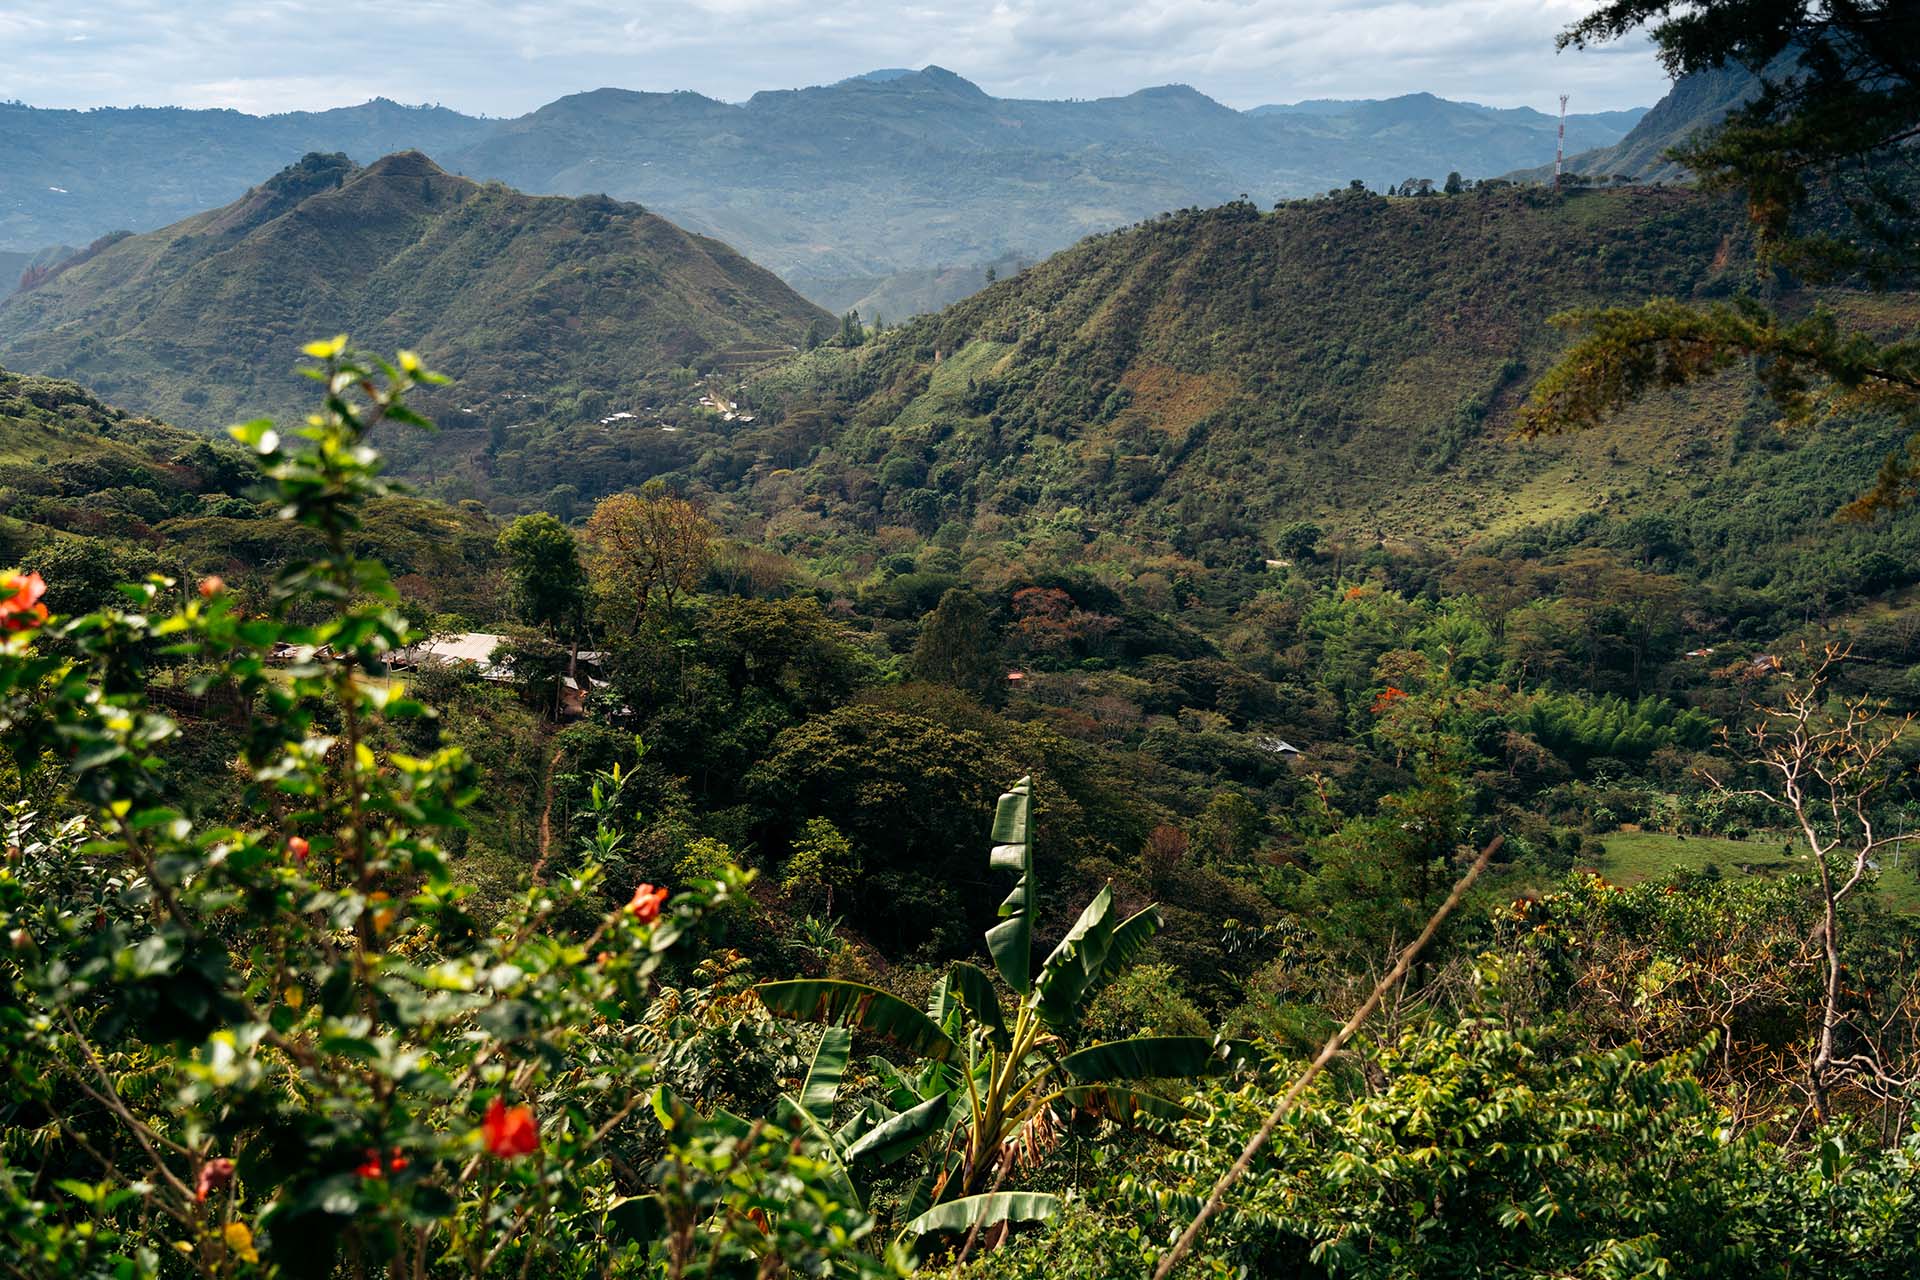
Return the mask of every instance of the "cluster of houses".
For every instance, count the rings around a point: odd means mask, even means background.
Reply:
[[[387,664],[390,673],[435,669],[466,669],[482,681],[517,685],[522,679],[509,663],[495,656],[507,641],[504,636],[488,633],[441,633],[394,653]],[[569,653],[567,672],[560,677],[556,711],[564,719],[584,716],[588,697],[604,681],[602,652],[581,650]],[[276,645],[271,659],[279,664],[298,660],[304,652],[294,645]]]
[[[486,633],[448,633],[436,635],[395,653],[388,665],[392,671],[466,668],[483,681],[516,684],[520,679],[510,664],[496,659],[496,652],[507,642],[504,636]],[[577,718],[585,714],[588,696],[602,680],[601,667],[604,655],[597,651],[576,650],[569,654],[567,672],[560,677],[557,711],[563,718]]]

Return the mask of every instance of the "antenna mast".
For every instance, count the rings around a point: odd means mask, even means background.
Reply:
[[[1556,191],[1560,189],[1564,156],[1565,119],[1569,95],[1562,93],[1559,97],[1560,111],[1554,171],[1554,187]]]

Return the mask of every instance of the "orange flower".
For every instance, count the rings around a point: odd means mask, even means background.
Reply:
[[[209,575],[201,580],[198,585],[199,594],[204,598],[210,599],[225,589],[224,579],[217,575]]]
[[[637,888],[628,908],[638,922],[644,924],[653,922],[659,915],[660,908],[668,898],[670,892],[664,887],[657,887],[651,884],[644,883]]]
[[[524,1105],[507,1106],[498,1095],[489,1103],[482,1126],[487,1151],[496,1157],[509,1158],[530,1154],[537,1149],[539,1143],[536,1120],[531,1109]]]
[[[296,862],[304,863],[307,859],[309,854],[309,843],[304,837],[294,836],[288,840],[288,851]]]
[[[21,574],[12,572],[0,576],[0,630],[11,632],[34,628],[46,622],[49,616],[47,608],[40,601],[46,590],[46,585],[38,573]]]
[[[1404,691],[1396,687],[1389,685],[1376,699],[1372,706],[1373,713],[1379,714],[1395,702],[1408,696]]]

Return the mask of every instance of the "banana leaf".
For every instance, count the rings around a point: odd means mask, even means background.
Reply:
[[[1214,1073],[1229,1066],[1238,1052],[1251,1051],[1251,1046],[1227,1042],[1222,1043],[1200,1036],[1137,1037],[1093,1045],[1064,1056],[1060,1067],[1077,1082],[1088,1083],[1153,1079],[1182,1079]]]
[[[954,1232],[967,1230],[976,1225],[988,1226],[1004,1221],[1036,1221],[1051,1218],[1059,1209],[1059,1198],[1049,1194],[1029,1192],[995,1192],[960,1198],[937,1205],[916,1217],[906,1225],[905,1234],[917,1236],[939,1231]]]
[[[1085,995],[1105,965],[1113,934],[1111,886],[1103,886],[1045,961],[1034,981],[1039,1015],[1049,1026],[1060,1027],[1071,1023],[1081,1007]]]
[[[1101,967],[1082,988],[1075,1004],[1075,1015],[1091,1004],[1108,985],[1134,963],[1160,929],[1162,922],[1158,905],[1151,905],[1125,920],[1112,930]]]
[[[999,1000],[987,975],[974,965],[964,962],[954,964],[945,980],[947,988],[986,1031],[989,1041],[1003,1051],[1009,1047],[1010,1039]]]
[[[859,1029],[878,1035],[921,1057],[943,1062],[958,1055],[958,1046],[942,1029],[917,1008],[873,986],[830,979],[800,979],[760,984],[753,989],[766,1007],[777,1015]]]
[[[783,1094],[776,1103],[776,1118],[782,1124],[800,1130],[809,1138],[819,1157],[829,1168],[828,1185],[842,1203],[864,1207],[866,1202],[856,1187],[832,1132],[793,1097]]]
[[[904,1157],[922,1145],[929,1136],[938,1131],[946,1118],[951,1104],[945,1095],[930,1099],[916,1107],[893,1116],[874,1127],[845,1149],[844,1157],[849,1164],[869,1163],[890,1164]]]
[[[1031,777],[1022,777],[998,802],[991,835],[990,868],[1019,870],[1021,878],[997,911],[1003,922],[986,931],[985,939],[998,969],[1013,990],[1023,996],[1030,991],[1032,975],[1032,920],[1036,905],[1032,846],[1030,836]]]
[[[799,1103],[817,1119],[824,1123],[830,1119],[839,1087],[845,1071],[852,1044],[852,1031],[844,1027],[830,1026],[823,1030],[821,1039],[802,1085],[799,1097]]]
[[[1090,1084],[1070,1087],[1061,1091],[1062,1098],[1079,1110],[1123,1124],[1132,1124],[1144,1117],[1160,1121],[1173,1121],[1199,1117],[1200,1113],[1178,1102],[1139,1089],[1105,1084]]]

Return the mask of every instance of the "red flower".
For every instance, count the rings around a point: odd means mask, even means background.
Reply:
[[[644,924],[653,922],[658,916],[660,908],[668,898],[669,892],[666,888],[644,883],[637,888],[628,908],[638,922]]]
[[[214,1158],[203,1164],[198,1175],[195,1196],[196,1202],[205,1202],[211,1194],[228,1186],[234,1177],[235,1165],[230,1158]]]
[[[524,1105],[507,1106],[498,1095],[489,1103],[482,1126],[487,1151],[496,1157],[511,1158],[529,1154],[537,1149],[539,1143],[536,1120],[531,1109]]]
[[[365,1151],[362,1163],[356,1167],[356,1172],[362,1179],[377,1179],[383,1177],[386,1172],[398,1172],[406,1168],[409,1162],[398,1148],[391,1148],[384,1164],[377,1148],[369,1148]]]
[[[47,608],[40,601],[46,590],[46,585],[38,573],[21,574],[12,572],[0,576],[0,630],[11,632],[34,628],[46,622],[49,616]]]
[[[201,580],[198,585],[199,594],[204,598],[210,599],[225,589],[224,579],[217,575],[209,575]]]
[[[296,862],[304,863],[307,859],[309,854],[309,843],[304,837],[294,836],[288,840],[288,851]]]

